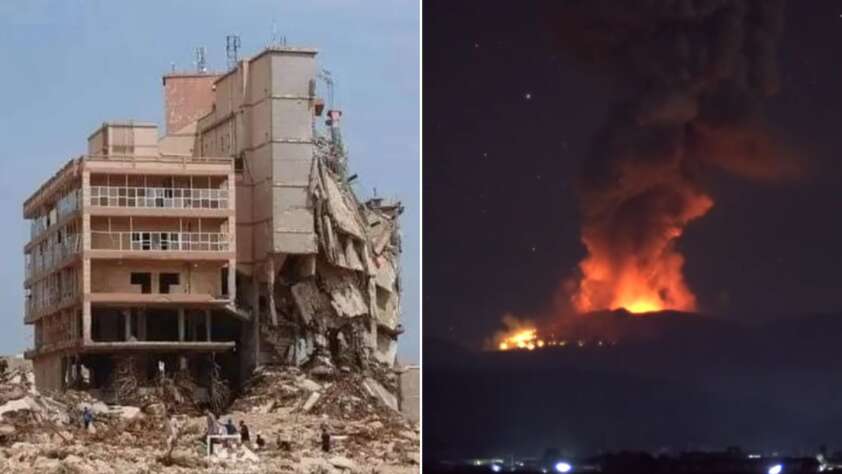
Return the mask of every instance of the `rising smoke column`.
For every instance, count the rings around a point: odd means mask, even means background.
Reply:
[[[779,88],[775,49],[782,27],[784,0],[561,0],[560,24],[555,25],[563,45],[579,59],[612,78],[619,95],[624,97],[596,137],[579,184],[583,220],[581,237],[589,255],[580,263],[581,278],[571,300],[578,311],[623,308],[633,312],[667,309],[693,310],[697,302],[684,281],[682,270],[684,259],[675,244],[688,223],[705,215],[713,205],[713,199],[706,193],[702,175],[712,168],[751,179],[775,179],[796,172],[796,161],[765,127],[759,105],[764,97],[774,94]]]

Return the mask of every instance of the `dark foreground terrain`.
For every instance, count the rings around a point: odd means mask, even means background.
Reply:
[[[722,450],[729,446],[741,446],[746,452],[773,453],[813,456],[823,444],[830,452],[842,448],[837,438],[842,421],[842,377],[838,376],[842,361],[842,315],[819,315],[780,320],[760,326],[747,326],[699,315],[666,313],[637,318],[623,314],[599,314],[574,331],[584,344],[526,352],[476,352],[441,341],[424,342],[424,454],[428,467],[438,460],[477,457],[540,456],[547,448],[556,448],[569,457],[593,453],[638,450],[657,453]],[[601,333],[610,335],[598,346]]]

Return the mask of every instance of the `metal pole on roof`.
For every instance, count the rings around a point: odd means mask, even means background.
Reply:
[[[239,35],[226,35],[226,55],[228,63],[228,69],[233,69],[236,65],[238,61],[238,51],[241,45],[241,41]]]

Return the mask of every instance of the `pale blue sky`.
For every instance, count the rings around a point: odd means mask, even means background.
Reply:
[[[3,0],[0,4],[0,150],[4,171],[0,175],[0,215],[4,223],[0,246],[0,353],[17,353],[32,345],[31,327],[23,326],[23,249],[30,229],[20,213],[23,200],[66,161],[85,152],[87,136],[103,121],[125,119],[155,121],[163,130],[163,103],[161,77],[174,61],[178,69],[193,69],[193,48],[205,45],[210,69],[222,69],[225,64],[225,35],[240,34],[242,43],[241,56],[256,53],[272,39],[273,26],[291,45],[317,47],[320,66],[331,71],[337,81],[336,103],[344,112],[343,137],[350,150],[350,167],[360,176],[358,189],[398,198],[404,202],[403,317],[407,332],[401,340],[399,355],[403,361],[417,362],[419,358],[419,9],[417,0],[289,0],[207,1]]]

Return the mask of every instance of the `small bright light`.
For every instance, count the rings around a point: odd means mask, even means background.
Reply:
[[[555,470],[560,473],[567,473],[571,471],[572,467],[569,463],[564,462],[560,462],[555,465]],[[774,473],[777,474],[779,473]]]
[[[768,473],[769,474],[779,474],[783,471],[782,465],[778,464],[769,468]]]
[[[500,466],[496,464],[492,464],[491,466],[491,470],[496,473],[497,472],[501,472],[502,469],[501,466]]]

